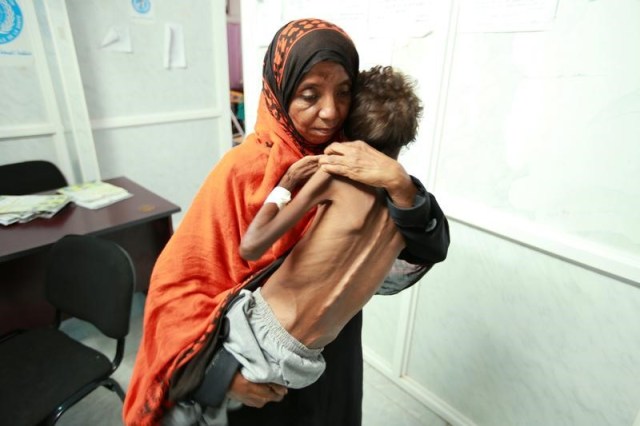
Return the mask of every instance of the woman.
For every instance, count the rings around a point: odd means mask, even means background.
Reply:
[[[240,238],[272,189],[278,185],[294,190],[321,165],[331,172],[347,176],[357,181],[386,188],[393,202],[404,208],[394,220],[414,251],[405,253],[405,260],[422,265],[421,272],[444,258],[448,244],[446,220],[432,197],[393,160],[381,158],[364,144],[328,145],[333,141],[342,140],[341,130],[351,103],[351,89],[358,71],[358,54],[350,38],[336,25],[316,19],[292,21],[278,31],[265,56],[263,88],[255,131],[239,146],[228,152],[207,178],[179,227],[161,254],[154,268],[145,309],[144,332],[124,408],[125,423],[129,425],[158,424],[177,398],[169,394],[173,381],[219,331],[216,325],[221,316],[221,308],[238,293],[247,279],[283,255],[298,241],[313,216],[309,214],[256,262],[246,262],[239,255]],[[228,395],[244,404],[243,408],[230,414],[229,424],[291,425],[360,424],[362,389],[361,315],[357,315],[343,330],[336,340],[325,348],[327,371],[313,386],[290,392],[275,385],[250,383],[238,373],[231,379]]]

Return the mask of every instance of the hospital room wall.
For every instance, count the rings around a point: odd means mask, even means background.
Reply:
[[[179,2],[153,1],[149,13],[138,13],[130,1],[105,2],[97,0],[17,1],[24,18],[24,29],[12,44],[0,45],[0,50],[11,51],[13,44],[26,55],[0,57],[0,72],[5,82],[0,103],[0,164],[43,158],[57,164],[70,182],[126,176],[180,206],[183,211],[173,217],[176,226],[206,176],[224,152],[232,147],[230,120],[225,8],[223,3],[204,0],[190,0],[188,5]]]
[[[401,162],[433,192],[447,215],[452,230],[448,260],[435,266],[415,287],[396,296],[376,296],[364,310],[365,359],[453,425],[639,425],[640,402],[640,265],[639,166],[640,54],[636,40],[640,39],[640,2],[629,0],[615,2],[567,0],[514,2],[510,1],[325,1],[319,6],[312,1],[242,0],[242,27],[257,30],[243,33],[245,96],[248,129],[255,120],[263,54],[274,31],[289,19],[312,16],[332,20],[352,35],[360,52],[363,69],[375,64],[390,64],[415,77],[426,109],[417,140],[401,157]]]

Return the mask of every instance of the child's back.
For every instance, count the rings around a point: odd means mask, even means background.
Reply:
[[[320,201],[314,221],[305,236],[300,240],[284,262],[264,285],[261,292],[282,325],[289,333],[310,349],[322,347],[334,339],[347,322],[357,313],[376,292],[404,245],[404,241],[390,217],[382,191],[342,178],[334,177],[322,171],[317,171],[296,198],[321,190],[309,199],[309,203]]]

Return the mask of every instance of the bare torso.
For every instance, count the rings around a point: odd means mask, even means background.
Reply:
[[[405,244],[390,216],[381,193],[372,188],[335,177],[329,186],[328,197],[330,201],[318,205],[317,213],[311,228],[297,244],[280,267],[262,287],[262,294],[285,329],[309,348],[323,347],[334,339],[347,322],[358,312],[375,293],[384,279]]]

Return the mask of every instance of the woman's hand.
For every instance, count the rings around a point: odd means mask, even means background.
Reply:
[[[368,185],[385,189],[396,206],[408,209],[414,205],[414,200],[417,190],[410,177],[401,164],[392,158],[378,151],[362,141],[351,142],[333,143],[326,148],[323,155],[318,160],[321,169],[332,174],[343,176]]]
[[[267,383],[254,383],[249,381],[238,371],[232,380],[227,396],[235,400],[239,401],[245,405],[257,408],[261,408],[269,402],[280,402],[289,390],[285,387],[277,384]]]
[[[309,177],[317,171],[318,167],[318,160],[320,156],[306,156],[292,164],[281,179],[278,185],[285,188],[291,192],[300,186],[309,179]]]

